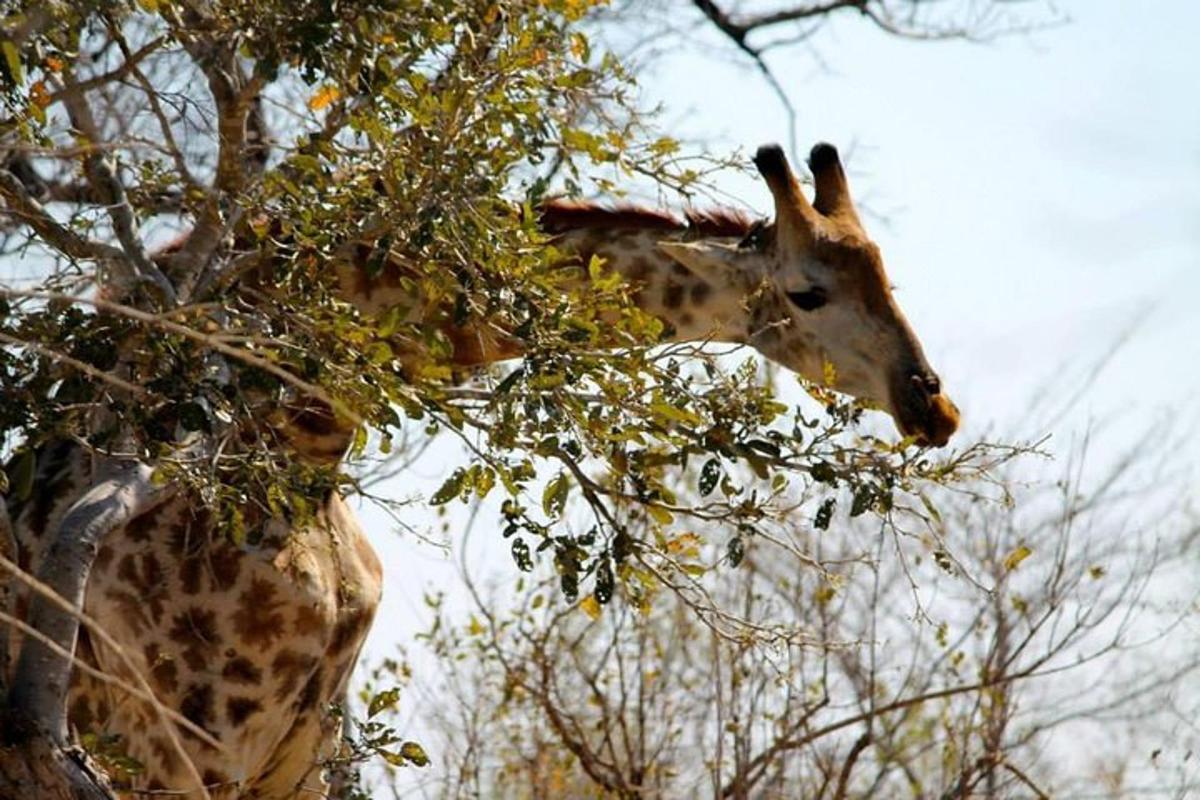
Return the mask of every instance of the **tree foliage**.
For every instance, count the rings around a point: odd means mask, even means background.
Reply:
[[[27,459],[42,442],[67,436],[104,452],[115,446],[157,465],[161,477],[188,482],[218,509],[232,536],[241,538],[247,503],[273,514],[305,515],[323,491],[352,481],[337,469],[290,457],[271,415],[295,396],[315,396],[364,426],[351,455],[361,455],[373,430],[386,451],[408,420],[461,439],[472,454],[432,498],[436,504],[502,490],[504,530],[519,568],[549,550],[571,597],[586,583],[604,603],[615,581],[663,568],[646,560],[688,518],[727,522],[729,556],[737,561],[760,522],[787,512],[783,489],[789,482],[850,489],[854,513],[888,513],[898,497],[978,469],[995,454],[977,448],[942,459],[853,433],[860,411],[829,394],[818,397],[830,415],[776,401],[751,364],[732,369],[691,343],[658,349],[664,326],[632,305],[625,285],[596,262],[584,282],[537,229],[533,208],[548,191],[615,191],[638,175],[682,192],[695,191],[706,167],[648,128],[633,99],[631,79],[612,56],[594,51],[578,23],[593,3],[560,1],[499,4],[445,0],[358,5],[255,3],[30,6],[10,37],[7,103],[9,250],[31,265],[52,265],[33,285],[4,289],[4,361],[0,397],[15,492],[26,492]],[[465,389],[449,329],[513,334],[525,350],[521,363]],[[347,261],[347,245],[365,279],[399,268],[402,300],[368,312],[347,301],[333,265]],[[570,536],[554,526],[575,492],[593,508],[594,526]],[[668,477],[700,459],[701,503],[679,504]],[[623,520],[625,507],[652,520],[655,536],[633,536]],[[170,230],[188,233],[168,256],[152,257]],[[178,447],[199,435],[214,443],[199,457]]]
[[[400,658],[379,663],[375,679],[381,686],[400,686],[406,714],[391,709],[391,723],[417,732],[444,766],[425,781],[393,774],[396,790],[427,797],[526,797],[921,798],[1185,795],[1195,780],[1190,727],[1198,699],[1191,687],[1200,668],[1188,622],[1196,529],[1170,480],[1161,494],[1138,480],[1151,466],[1147,453],[1130,452],[1097,475],[1084,446],[1063,465],[1017,463],[998,472],[1013,493],[996,496],[994,485],[976,484],[942,499],[940,516],[927,530],[905,531],[839,515],[834,534],[797,517],[784,541],[761,546],[709,585],[714,604],[739,621],[741,636],[731,637],[706,624],[684,593],[644,607],[566,602],[543,575],[516,588],[486,586],[465,568],[460,577],[472,600],[462,611],[445,589],[428,597],[430,626],[405,652],[415,665],[433,659],[445,668],[427,672]],[[669,543],[677,552],[720,557],[719,539],[692,533]],[[815,496],[804,507],[813,512],[824,502]]]
[[[692,343],[671,343],[662,323],[634,306],[628,286],[601,262],[572,266],[537,227],[536,205],[551,193],[619,195],[634,183],[686,203],[702,192],[711,169],[738,167],[740,158],[687,153],[640,109],[633,75],[589,37],[588,21],[600,0],[370,0],[360,3],[263,0],[80,2],[9,2],[0,40],[0,133],[5,277],[0,293],[0,447],[11,456],[0,480],[9,499],[31,496],[38,448],[58,439],[76,442],[98,458],[151,466],[155,483],[194,490],[238,544],[255,535],[248,518],[305,519],[330,491],[354,492],[356,461],[372,450],[393,454],[417,432],[460,439],[466,454],[430,499],[436,506],[500,495],[499,524],[518,569],[551,563],[562,594],[597,611],[615,597],[645,610],[665,591],[680,598],[721,638],[777,636],[769,626],[749,626],[710,599],[702,579],[717,564],[739,565],[803,513],[821,531],[835,519],[869,516],[885,526],[937,519],[932,488],[978,479],[1022,449],[975,444],[941,455],[877,438],[860,424],[865,410],[825,390],[779,395],[754,361]],[[326,410],[353,435],[348,460],[296,456],[288,426],[309,404]],[[520,342],[521,360],[473,373],[463,341],[497,335]],[[379,305],[361,301],[373,281],[400,288]],[[373,749],[415,764],[418,750],[388,750],[390,739]],[[701,527],[718,549],[696,546]]]

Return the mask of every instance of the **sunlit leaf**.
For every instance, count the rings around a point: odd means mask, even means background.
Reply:
[[[1004,569],[1007,571],[1012,571],[1018,568],[1022,562],[1032,554],[1033,550],[1024,544],[1021,544],[1009,553],[1005,558],[1003,562]]]

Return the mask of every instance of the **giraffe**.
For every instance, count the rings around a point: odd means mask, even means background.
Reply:
[[[73,730],[118,736],[121,747],[144,771],[121,778],[130,798],[151,790],[223,799],[322,796],[330,789],[321,764],[338,749],[339,735],[330,705],[341,697],[381,599],[381,565],[344,497],[331,489],[312,520],[303,526],[264,516],[247,521],[253,532],[240,546],[216,534],[214,520],[194,497],[178,491],[105,537],[88,582],[83,611],[100,621],[161,702],[204,730],[220,749],[179,725],[171,732],[148,703],[76,669],[69,697],[69,720]],[[779,146],[760,147],[754,159],[775,200],[775,221],[756,221],[727,210],[678,218],[663,212],[552,201],[541,208],[541,227],[575,264],[600,255],[631,284],[635,303],[663,320],[676,340],[714,339],[751,345],[768,358],[816,382],[836,376],[835,389],[877,403],[894,418],[900,431],[927,445],[944,445],[956,429],[959,417],[891,294],[878,250],[865,233],[853,205],[837,151],[821,143],[809,155],[816,195],[810,204]],[[34,494],[7,504],[19,566],[36,574],[51,533],[93,478],[87,457],[75,444],[61,441],[42,448],[37,463]],[[318,402],[291,405],[285,424],[294,456],[322,463],[337,462],[349,447],[355,429]],[[399,270],[390,267],[369,278],[359,263],[363,245],[349,245],[334,265],[342,296],[370,316],[404,299]],[[518,343],[502,331],[447,324],[456,364],[470,367],[520,355]],[[83,629],[78,637],[77,658],[104,672],[125,676],[130,670],[119,654]],[[17,615],[29,594],[17,589]]]

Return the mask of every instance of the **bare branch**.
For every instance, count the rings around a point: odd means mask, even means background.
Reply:
[[[0,332],[0,342],[28,349],[43,355],[52,360],[69,366],[96,380],[107,383],[140,399],[146,399],[152,396],[146,389],[128,382],[110,373],[102,371],[91,365],[74,358],[64,353],[59,352],[39,342],[25,340]],[[0,531],[1,538],[4,531]]]
[[[122,48],[126,60],[122,64],[110,71],[84,79],[50,94],[48,99],[52,102],[62,102],[71,94],[76,92],[83,93],[123,78],[137,70],[137,65],[162,47],[167,41],[166,36],[159,36],[132,52],[126,48]]]
[[[129,263],[126,254],[119,249],[100,242],[83,238],[54,219],[37,200],[33,198],[22,181],[17,178],[10,170],[0,170],[0,194],[8,204],[7,212],[31,227],[38,236],[70,258],[105,263]]]
[[[173,285],[150,260],[138,234],[137,222],[124,187],[108,157],[100,150],[92,150],[83,158],[84,172],[100,200],[107,208],[114,232],[128,259],[134,265],[137,274],[153,283],[161,293],[167,304],[174,304],[176,295]],[[84,92],[79,88],[68,71],[64,71],[65,93],[61,96],[72,124],[90,143],[97,144],[103,141]]]

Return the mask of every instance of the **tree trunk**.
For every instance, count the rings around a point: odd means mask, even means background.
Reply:
[[[0,800],[117,800],[103,774],[79,748],[57,746],[49,736],[31,726],[17,723],[11,714],[0,713]],[[14,728],[23,728],[27,730],[19,732]]]

